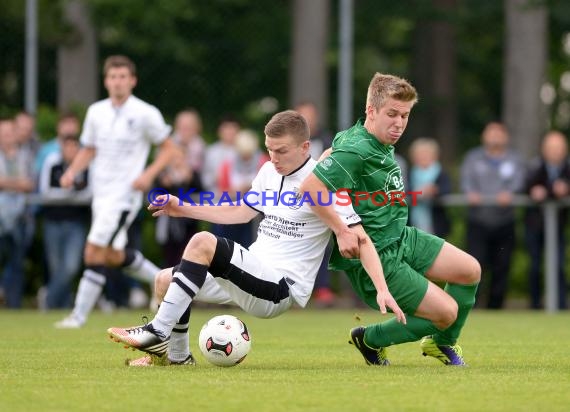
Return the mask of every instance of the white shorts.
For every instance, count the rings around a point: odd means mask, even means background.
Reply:
[[[127,244],[128,239],[127,234],[128,229],[138,214],[140,208],[138,205],[129,209],[122,209],[102,208],[92,207],[92,223],[87,238],[88,242],[97,246],[104,247],[110,247],[116,250],[123,250]]]
[[[247,313],[260,318],[270,318],[278,316],[289,309],[293,302],[288,285],[284,277],[276,272],[272,267],[244,247],[228,239],[218,237],[216,251],[204,284],[195,296],[195,300],[204,302],[225,304],[230,303],[235,303]]]

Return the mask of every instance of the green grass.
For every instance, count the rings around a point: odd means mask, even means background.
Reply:
[[[417,342],[389,348],[391,367],[368,367],[354,348],[347,344],[348,329],[360,323],[372,323],[381,316],[365,309],[358,312],[362,322],[355,321],[355,311],[294,310],[274,320],[260,320],[236,311],[195,309],[193,315],[191,344],[198,362],[197,367],[171,367],[129,368],[124,366],[125,357],[136,357],[140,353],[127,351],[107,337],[105,331],[108,326],[125,326],[140,323],[139,312],[120,312],[110,315],[95,313],[82,330],[54,330],[51,324],[64,313],[41,314],[33,311],[0,312],[0,411],[7,411],[297,411],[567,411],[570,407],[570,359],[568,352],[570,339],[569,314],[550,315],[526,312],[473,312],[461,341],[469,368],[445,367],[436,360],[422,357]],[[252,351],[241,366],[221,368],[208,364],[198,351],[196,341],[197,331],[209,317],[223,313],[234,313],[247,323],[253,338]]]

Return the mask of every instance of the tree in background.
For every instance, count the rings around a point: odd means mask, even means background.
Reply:
[[[39,0],[39,102],[60,107],[77,100],[88,100],[93,93],[91,83],[99,84],[100,69],[93,57],[121,53],[131,56],[140,68],[141,87],[135,91],[141,98],[153,101],[171,118],[181,107],[192,105],[204,115],[206,137],[211,137],[219,114],[233,111],[251,127],[260,127],[271,112],[291,106],[298,97],[292,85],[323,101],[329,115],[322,120],[336,125],[338,0],[320,0],[313,5],[318,16],[330,16],[319,21],[320,36],[328,30],[328,36],[312,39],[312,32],[302,35],[302,25],[294,25],[295,15],[302,12],[306,2],[287,0],[256,2],[252,0],[214,0],[206,2],[154,1],[141,6],[139,0]],[[570,76],[568,72],[570,49],[570,3],[561,1],[508,0],[483,2],[476,0],[411,0],[403,3],[380,0],[359,0],[354,2],[354,115],[360,116],[361,100],[371,74],[376,71],[389,72],[408,78],[419,87],[421,101],[409,126],[409,136],[433,135],[445,146],[448,161],[456,161],[466,149],[477,144],[481,127],[491,119],[521,117],[520,111],[513,108],[519,88],[511,85],[507,71],[532,69],[526,64],[504,64],[516,50],[505,45],[517,42],[517,35],[505,27],[510,4],[533,7],[537,4],[547,10],[548,25],[534,28],[541,32],[548,30],[549,53],[545,53],[546,73],[538,90],[546,104],[549,124],[538,122],[543,128],[553,127],[568,131],[570,124]],[[0,21],[3,35],[0,39],[0,111],[11,114],[23,106],[24,25],[25,3],[19,0],[4,0]],[[312,73],[322,73],[318,82],[304,74],[302,65],[308,61],[311,56]],[[311,44],[311,40],[320,46],[314,54],[299,48]],[[85,25],[84,10],[90,10],[93,28]],[[532,84],[534,91],[529,95],[536,96],[537,80]]]
[[[546,6],[542,3],[525,0],[504,0],[506,28],[505,26],[503,78],[503,119],[512,137],[513,146],[525,157],[529,158],[536,154],[538,149],[541,138],[547,126],[545,122],[545,107],[540,98],[540,91],[545,79],[547,44],[548,11]]]

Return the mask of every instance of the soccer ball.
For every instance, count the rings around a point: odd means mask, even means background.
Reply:
[[[220,315],[213,318],[206,322],[202,328],[199,335],[199,348],[206,359],[214,365],[227,367],[236,365],[243,361],[246,356],[249,352],[251,347],[251,337],[245,324],[233,315]]]

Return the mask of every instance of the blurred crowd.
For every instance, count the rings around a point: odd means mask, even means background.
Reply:
[[[36,134],[35,118],[25,111],[0,120],[0,307],[20,308],[31,277],[39,284],[35,293],[37,307],[43,310],[71,307],[74,284],[82,268],[82,253],[90,220],[90,188],[88,171],[77,177],[72,189],[61,189],[59,179],[80,148],[81,119],[71,113],[61,113],[57,123],[56,136],[47,141]],[[543,260],[544,224],[540,203],[550,199],[560,199],[568,196],[570,180],[567,137],[553,130],[544,136],[539,156],[527,162],[510,147],[508,130],[500,122],[489,122],[481,132],[481,145],[470,150],[463,159],[458,187],[468,200],[465,237],[465,249],[479,260],[484,270],[478,300],[478,307],[500,309],[505,305],[516,240],[516,212],[512,203],[514,194],[527,194],[537,205],[524,210],[524,239],[530,262],[528,272],[528,308],[539,309],[543,304]],[[191,190],[195,193],[205,191],[233,196],[248,189],[260,166],[269,159],[260,144],[263,137],[245,127],[232,115],[223,115],[217,126],[217,141],[208,145],[202,137],[202,120],[196,109],[184,109],[175,116],[173,137],[178,149],[175,158],[159,177],[156,185],[172,193]],[[417,204],[410,208],[410,224],[442,237],[448,236],[452,227],[448,209],[437,203],[437,198],[453,192],[452,178],[439,161],[440,147],[435,139],[427,137],[414,137],[406,157],[397,156],[404,173],[408,190],[421,191]],[[162,216],[155,220],[154,240],[160,249],[160,267],[177,265],[189,238],[205,224],[191,219],[176,219]],[[118,271],[107,283],[105,297],[98,302],[101,309],[123,306],[140,307],[148,304],[148,291],[138,281],[125,277]],[[313,304],[322,307],[334,306],[352,298],[351,291],[340,274],[331,274],[327,268],[329,250],[320,267],[313,295]],[[322,127],[316,106],[307,100],[294,108],[307,119],[312,134],[311,153],[316,160],[325,149],[331,146],[333,134]],[[216,235],[230,238],[247,247],[255,240],[258,221],[232,225],[214,225],[210,229]],[[565,309],[567,289],[564,270],[566,209],[561,207],[558,218],[559,308]],[[144,210],[130,228],[129,239],[137,249],[141,247]],[[41,239],[41,253],[32,253],[34,239]],[[43,202],[28,202],[31,193],[37,193]],[[496,201],[494,206],[482,201],[490,197]],[[25,265],[32,254],[36,260],[33,265]],[[39,268],[41,273],[28,273]]]

